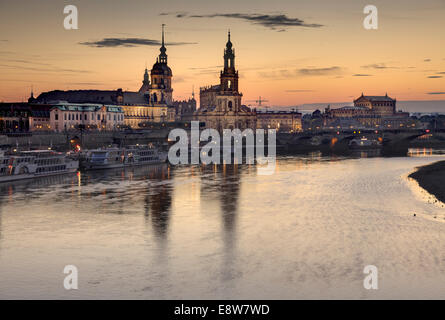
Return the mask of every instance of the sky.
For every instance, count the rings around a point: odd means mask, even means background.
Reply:
[[[141,84],[145,67],[151,69],[159,53],[161,25],[165,24],[168,60],[173,72],[173,95],[176,100],[190,98],[193,88],[198,96],[200,86],[217,84],[223,63],[223,53],[229,28],[236,55],[236,67],[239,71],[243,104],[254,105],[259,96],[266,100],[265,104],[276,106],[291,106],[303,104],[350,101],[364,93],[370,95],[388,95],[399,100],[445,100],[445,44],[443,37],[445,26],[445,0],[335,0],[220,0],[169,0],[159,1],[137,0],[67,0],[20,0],[12,1],[0,0],[0,101],[21,101],[27,99],[32,87],[36,95],[45,91],[87,89],[114,90],[118,88],[137,92]],[[364,7],[370,3],[378,8],[378,30],[368,30],[363,27]],[[66,5],[75,5],[78,10],[78,30],[65,30],[63,9]]]

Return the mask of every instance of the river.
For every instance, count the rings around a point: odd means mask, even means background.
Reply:
[[[317,155],[279,157],[274,175],[258,175],[256,166],[188,166],[172,167],[161,165],[135,169],[80,173],[72,176],[44,178],[40,180],[0,185],[0,298],[73,299],[113,298],[118,299],[320,299],[445,298],[445,209],[406,177],[415,167],[443,159],[440,155],[421,151],[413,154],[420,156],[390,158],[372,157],[345,158]],[[79,290],[65,290],[63,285],[65,265],[74,265],[78,268]],[[378,290],[366,290],[363,286],[365,265],[375,265],[378,269]]]

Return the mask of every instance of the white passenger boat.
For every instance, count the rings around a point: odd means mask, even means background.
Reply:
[[[166,162],[167,156],[167,152],[162,152],[155,147],[147,146],[141,146],[138,145],[134,146],[130,146],[123,148],[110,148],[91,150],[86,151],[80,159],[81,168],[86,170],[107,169],[119,168],[142,165],[163,163]]]
[[[381,147],[381,145],[380,141],[376,140],[369,140],[365,137],[363,137],[360,139],[356,138],[352,139],[349,143],[349,147],[352,149],[360,149],[377,148]]]
[[[4,151],[0,151],[0,183],[5,182],[47,176],[65,174],[77,172],[79,165],[79,161],[70,158],[65,154],[49,150],[36,150],[34,151],[26,151],[14,152],[10,154],[6,154]]]

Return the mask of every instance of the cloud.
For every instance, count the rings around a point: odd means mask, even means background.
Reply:
[[[445,74],[445,72],[438,72],[435,74]]]
[[[333,75],[337,75],[343,73],[343,69],[337,66],[329,67],[322,68],[312,67],[297,69],[283,69],[279,70],[263,71],[258,73],[260,77],[267,78],[276,78],[281,79],[298,77],[305,76],[316,76]]]
[[[445,92],[429,92],[426,94],[431,95],[445,95]]]
[[[92,72],[88,70],[84,70],[66,69],[57,67],[43,68],[32,67],[24,66],[14,66],[10,65],[0,64],[0,67],[12,69],[42,72],[52,72],[79,73],[90,73]]]
[[[425,61],[423,62],[431,62],[432,60],[428,58],[423,60]]]
[[[69,85],[74,85],[89,86],[104,85],[104,83],[100,82],[68,82],[64,84]]]
[[[292,93],[301,93],[310,92],[314,92],[314,90],[298,89],[292,89],[290,90],[285,90],[285,92]]]
[[[80,42],[79,44],[92,47],[101,48],[108,47],[106,48],[117,47],[125,47],[148,46],[160,46],[161,42],[157,40],[148,39],[142,38],[106,38],[97,41],[85,42]],[[166,43],[166,45],[173,46],[186,45],[195,44],[197,43],[185,42],[173,42],[169,43]]]
[[[371,74],[353,74],[354,77],[366,77],[373,76]]]
[[[214,70],[218,68],[222,68],[224,66],[222,65],[216,65],[218,66],[202,67],[190,67],[189,70]]]
[[[192,70],[193,73],[199,75],[217,74],[219,73],[219,69],[223,68],[223,65],[217,65],[219,66],[201,67],[190,67],[189,70]]]
[[[311,76],[330,75],[339,73],[342,69],[341,68],[337,66],[332,66],[334,67],[318,68],[305,68],[297,70],[298,74],[303,75]]]
[[[262,26],[273,30],[284,31],[285,28],[294,27],[299,27],[318,28],[324,26],[320,24],[305,23],[307,22],[298,18],[292,18],[288,17],[284,14],[276,14],[272,15],[268,14],[257,14],[235,13],[221,13],[198,15],[190,15],[186,13],[182,12],[180,13],[174,13],[170,14],[166,13],[162,13],[161,15],[174,15],[178,18],[216,18],[220,17],[225,18],[229,18],[247,21],[253,24]]]
[[[361,68],[370,69],[397,69],[397,67],[394,67],[388,66],[384,63],[376,63],[372,64],[361,66]]]
[[[428,76],[427,78],[431,79],[442,78],[442,76]]]
[[[32,60],[15,59],[7,59],[3,61],[9,62],[25,64],[36,65],[47,66],[51,66],[51,64],[39,62],[31,61]]]

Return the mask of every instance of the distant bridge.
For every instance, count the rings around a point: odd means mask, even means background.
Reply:
[[[407,145],[415,141],[426,141],[445,142],[445,130],[436,130],[432,131],[423,129],[412,129],[408,130],[365,130],[319,131],[295,133],[294,134],[280,133],[277,134],[277,145],[291,145],[295,146],[300,145],[325,145],[348,144],[352,139],[365,137],[370,140],[374,139],[381,141],[383,145],[391,146],[392,145]]]

